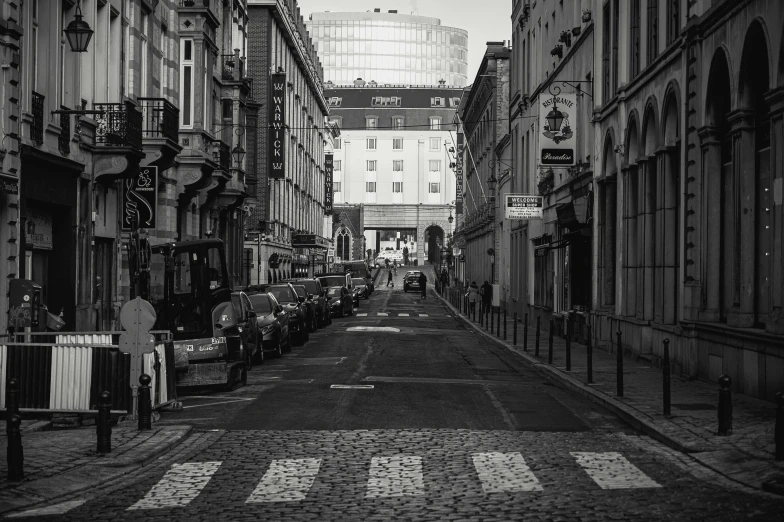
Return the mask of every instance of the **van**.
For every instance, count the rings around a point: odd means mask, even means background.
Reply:
[[[343,272],[326,273],[316,275],[316,278],[325,289],[329,287],[342,286],[351,291],[353,290],[353,284],[351,280],[351,274]]]

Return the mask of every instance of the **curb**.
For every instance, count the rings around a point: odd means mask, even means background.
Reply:
[[[98,466],[112,468],[120,468],[132,466],[144,467],[151,461],[156,459],[161,455],[177,445],[191,434],[193,430],[192,426],[186,425],[177,426],[180,436],[154,446],[152,451],[142,454],[141,456],[128,458],[124,457],[119,457],[115,459],[109,459],[103,462],[97,461],[88,465]],[[169,426],[172,428],[176,426]]]

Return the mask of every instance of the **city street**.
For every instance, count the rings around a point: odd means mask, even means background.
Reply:
[[[451,314],[432,291],[424,302],[418,294],[402,292],[402,269],[394,289],[379,285],[369,300],[361,302],[353,317],[338,319],[282,358],[269,360],[250,371],[248,385],[232,392],[202,390],[181,398],[186,409],[180,413],[164,413],[157,424],[191,424],[195,429],[189,440],[138,473],[71,499],[56,517],[69,520],[394,520],[521,520],[525,518],[564,520],[696,520],[774,520],[784,509],[783,500],[725,489],[711,480],[711,474],[690,464],[687,458],[635,432],[604,410],[561,389],[501,347],[488,343]]]

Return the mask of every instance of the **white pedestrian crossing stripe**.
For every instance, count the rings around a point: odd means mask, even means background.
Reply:
[[[398,316],[403,317],[407,317],[410,315],[407,313],[399,313]]]
[[[429,315],[427,314],[421,314],[420,312],[419,316],[422,317],[429,317]]]
[[[602,489],[656,488],[661,486],[642,472],[619,453],[615,452],[596,453],[592,452],[570,452],[577,462]]]
[[[359,317],[364,317],[368,315],[367,313],[356,313],[356,316]]]
[[[157,509],[161,508],[186,506],[197,496],[210,480],[213,474],[219,469],[221,461],[213,462],[192,462],[181,464],[174,464],[164,476],[144,497],[128,508],[128,510]]]
[[[487,453],[474,453],[471,457],[485,493],[542,491],[542,487],[526,463],[522,455],[517,452],[508,453],[491,452]]]
[[[319,470],[321,459],[307,458],[303,459],[293,459],[273,460],[269,468],[245,503],[296,501],[304,500],[313,484],[315,478]]]
[[[388,316],[388,314],[386,313],[377,313],[378,316]]]
[[[397,455],[388,457],[373,457],[371,462],[365,498],[380,498],[424,495],[424,483],[421,456]]]

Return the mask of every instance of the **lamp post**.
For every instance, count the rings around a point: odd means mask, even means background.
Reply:
[[[76,12],[74,18],[63,31],[65,34],[71,48],[72,52],[86,52],[90,41],[94,33],[87,22],[84,21],[80,6],[81,0],[77,0]]]

